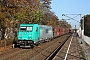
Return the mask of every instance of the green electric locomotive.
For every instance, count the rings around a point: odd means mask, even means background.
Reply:
[[[15,42],[14,46],[25,47],[32,47],[36,44],[40,43],[42,41],[49,40],[53,38],[53,30],[51,26],[42,25],[34,24],[20,24],[20,26],[18,30],[18,34],[16,44]]]

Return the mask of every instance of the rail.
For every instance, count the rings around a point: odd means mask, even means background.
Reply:
[[[48,57],[47,56],[45,60],[52,60],[62,47],[71,35],[69,36],[68,37],[64,42],[63,40],[63,43],[58,46]]]

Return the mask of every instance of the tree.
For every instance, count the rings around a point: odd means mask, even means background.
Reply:
[[[84,16],[84,31],[85,35],[90,36],[90,14],[88,14]],[[81,19],[81,21],[82,21],[82,20]]]
[[[55,15],[53,14],[55,13],[48,11],[50,12],[45,13],[42,21],[42,24],[54,26],[57,25],[55,26],[59,25],[58,19],[59,20],[57,16]]]

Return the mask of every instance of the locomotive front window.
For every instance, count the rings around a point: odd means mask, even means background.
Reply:
[[[26,27],[20,27],[20,31],[21,30],[25,31],[26,29]]]
[[[32,28],[32,26],[28,27],[27,26],[27,31],[32,31],[33,26]]]

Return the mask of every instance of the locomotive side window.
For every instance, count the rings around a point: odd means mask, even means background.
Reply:
[[[20,27],[20,30],[25,31],[26,31],[26,27]]]
[[[36,29],[36,33],[38,30],[38,26]]]

